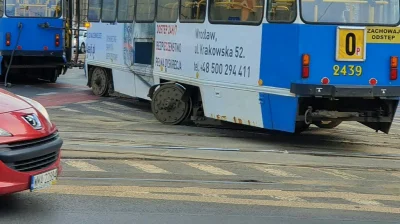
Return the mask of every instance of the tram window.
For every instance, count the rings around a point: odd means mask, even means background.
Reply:
[[[101,0],[89,0],[88,3],[89,4],[88,9],[88,21],[91,22],[98,22],[100,21],[101,7]]]
[[[215,23],[253,23],[257,24],[261,23],[263,15],[264,1],[262,0],[210,0],[209,15],[210,22]]]
[[[270,22],[293,23],[297,15],[296,0],[268,0],[267,15],[267,20]]]
[[[134,8],[135,0],[119,0],[118,3],[118,8],[117,21],[122,23],[125,22],[132,23],[134,19]]]
[[[102,0],[102,4],[101,21],[104,22],[111,22],[109,23],[115,22],[116,16],[117,0]]]
[[[158,0],[157,3],[157,22],[176,22],[178,18],[179,2],[179,0]]]
[[[155,18],[155,0],[137,0],[136,13],[136,21],[139,22],[153,22]]]
[[[302,19],[307,23],[318,23],[341,24],[368,24],[396,25],[399,21],[400,18],[398,1],[385,0],[377,1],[373,1],[374,6],[366,0],[362,1],[352,0],[332,2],[324,2],[320,3],[313,0],[301,0],[301,11]]]
[[[181,0],[180,19],[181,22],[196,22],[203,23],[205,20],[206,11],[207,7],[207,0]]]
[[[0,0],[0,15],[3,16],[4,12],[3,7],[4,9],[4,0]]]

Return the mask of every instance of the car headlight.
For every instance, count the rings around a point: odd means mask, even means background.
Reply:
[[[20,97],[26,101],[30,104],[37,110],[47,119],[50,124],[51,124],[50,116],[49,115],[47,111],[44,106],[43,106],[38,102],[29,98],[18,95]]]
[[[2,129],[0,129],[0,137],[11,137],[12,135],[12,134]]]

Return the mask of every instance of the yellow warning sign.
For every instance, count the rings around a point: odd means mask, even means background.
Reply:
[[[375,43],[396,44],[400,44],[400,27],[396,27],[392,28],[388,27],[367,27],[367,43]]]

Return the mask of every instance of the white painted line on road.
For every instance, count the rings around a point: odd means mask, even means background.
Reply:
[[[268,168],[264,166],[250,166],[253,168],[266,173],[270,174],[274,176],[285,177],[293,177],[300,178],[301,176],[295,174],[289,173],[285,171],[277,169]]]
[[[98,167],[87,162],[81,161],[65,161],[66,164],[70,166],[74,167],[80,170],[81,171],[88,171],[101,172],[105,172],[104,170]]]
[[[192,167],[203,171],[206,172],[216,175],[236,175],[236,174],[222,169],[220,168],[209,165],[196,163],[188,162],[184,162],[184,164],[185,164]]]
[[[400,173],[392,173],[393,176],[400,178]]]
[[[368,205],[379,206],[383,206],[383,204],[376,201],[371,200],[367,200],[352,198],[342,198],[344,199],[351,202],[363,205]]]
[[[158,167],[151,164],[144,163],[135,161],[123,161],[124,164],[131,166],[148,173],[169,173],[169,172],[163,169]]]
[[[315,169],[314,167],[315,170],[328,174],[348,180],[361,180],[366,179],[352,174],[346,173],[342,171],[331,169]]]
[[[65,106],[48,106],[44,108],[48,109],[56,109],[65,108]]]
[[[82,105],[85,107],[89,109],[98,111],[100,112],[109,114],[115,116],[113,117],[118,116],[120,118],[124,119],[123,120],[131,121],[148,120],[146,119],[141,117],[135,116],[131,114],[126,114],[111,110],[103,108],[96,107],[87,105]]]
[[[120,109],[124,109],[127,110],[125,109],[132,110],[136,110],[138,109],[127,107],[129,106],[126,106],[119,104],[106,101],[102,101],[101,103],[112,107]]]
[[[66,111],[69,112],[82,113],[84,112],[80,111],[68,108],[61,108],[60,110]]]
[[[85,100],[87,101],[83,101],[75,103],[73,104],[88,104],[97,102],[100,100]]]
[[[266,196],[270,197],[280,200],[284,201],[297,202],[307,202],[307,201],[301,198],[293,196],[273,196],[268,195]]]
[[[57,92],[47,92],[49,93],[45,93],[35,94],[38,96],[42,96],[53,95],[57,94]]]
[[[203,150],[218,151],[240,151],[240,149],[228,148],[207,148],[201,147],[203,148],[194,148],[197,150]]]

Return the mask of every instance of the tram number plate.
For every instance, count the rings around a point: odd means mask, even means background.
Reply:
[[[47,172],[36,175],[31,177],[31,181],[30,190],[33,191],[49,187],[55,183],[57,179],[57,169],[54,169]]]
[[[366,57],[366,29],[362,27],[353,27],[349,28],[345,27],[337,27],[336,44],[336,61],[364,61]]]

